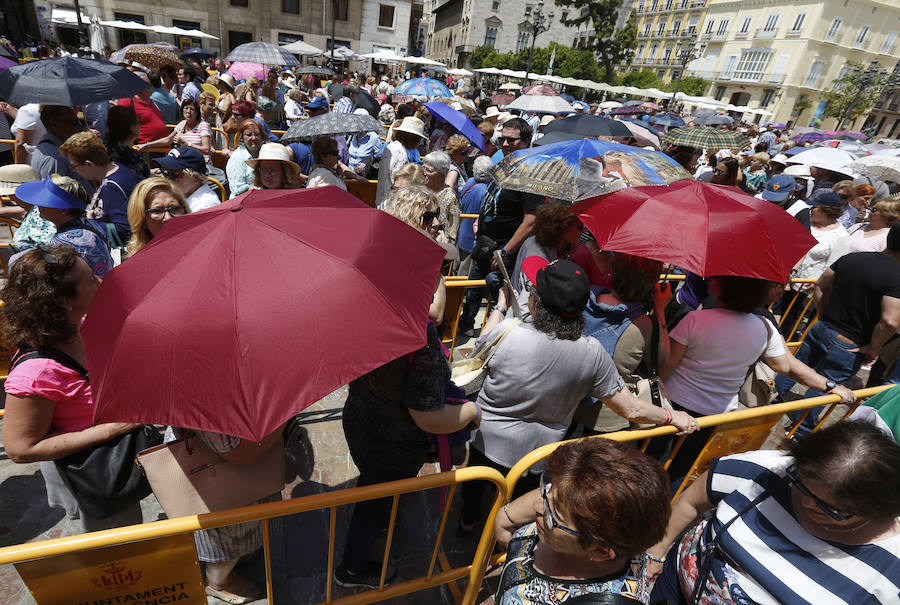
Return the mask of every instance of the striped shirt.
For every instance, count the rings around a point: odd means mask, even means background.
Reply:
[[[801,604],[853,604],[900,603],[900,534],[871,544],[849,545],[823,540],[808,533],[797,521],[791,499],[791,488],[784,476],[794,459],[780,451],[762,450],[722,458],[714,461],[709,470],[707,489],[709,499],[716,506],[715,514],[702,532],[701,542],[708,543],[723,526],[737,514],[742,516],[726,529],[719,543],[726,556],[718,555],[705,590],[707,597],[718,603]],[[682,571],[682,587],[686,584],[683,570],[693,568],[694,577],[699,564],[684,566],[685,543],[690,539],[690,531],[679,550],[679,567]],[[745,513],[751,502],[767,489],[769,495]]]
[[[333,112],[338,113],[344,113],[348,114],[353,112],[355,108],[352,100],[347,96],[342,96],[334,105]]]

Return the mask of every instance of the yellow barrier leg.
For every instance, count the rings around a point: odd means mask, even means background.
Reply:
[[[262,520],[263,542],[265,563],[266,581],[267,601],[269,605],[274,605],[274,599],[273,582],[271,566],[271,553],[270,546],[269,523],[269,519],[267,518]]]
[[[337,506],[331,506],[329,509],[330,513],[329,532],[329,542],[326,587],[326,603],[331,603],[333,594],[334,553],[335,541],[336,515]]]

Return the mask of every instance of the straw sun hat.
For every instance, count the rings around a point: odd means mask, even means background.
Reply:
[[[272,160],[282,162],[287,170],[292,173],[294,178],[298,177],[301,170],[299,165],[292,161],[292,151],[287,147],[278,143],[264,143],[261,147],[257,158],[245,160],[245,163],[255,169],[259,161],[266,160]]]

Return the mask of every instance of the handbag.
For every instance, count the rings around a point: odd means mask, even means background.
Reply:
[[[103,519],[117,513],[150,494],[150,487],[140,470],[133,462],[138,451],[163,443],[159,431],[150,425],[144,425],[127,433],[55,461],[58,471],[71,491],[81,510],[92,518]],[[10,371],[24,361],[39,358],[51,359],[78,373],[88,383],[89,375],[86,369],[69,355],[57,349],[49,348],[36,350],[19,351],[11,361]]]
[[[475,262],[481,264],[490,264],[492,255],[494,251],[502,248],[501,243],[486,235],[477,235],[471,255]]]
[[[489,372],[488,363],[505,337],[522,322],[518,319],[513,319],[504,330],[471,357],[451,363],[451,380],[465,391],[466,395],[470,396],[479,392]]]
[[[658,375],[658,359],[660,332],[659,324],[655,316],[650,318],[652,323],[650,359],[650,366],[648,370],[649,378],[641,378],[635,383],[627,385],[634,395],[646,402],[670,411],[674,410],[664,385]],[[638,424],[642,428],[657,426],[652,424]]]
[[[284,448],[278,441],[251,464],[241,465],[228,462],[208,447],[198,435],[190,431],[181,439],[140,452],[137,457],[137,463],[143,470],[162,508],[170,518],[199,514],[245,506],[280,491],[284,485]]]
[[[775,381],[777,373],[773,370],[763,361],[768,345],[768,341],[771,337],[771,330],[766,319],[759,316],[766,330],[766,344],[760,357],[749,368],[745,380],[738,393],[738,402],[747,407],[756,407],[770,404],[776,392]]]

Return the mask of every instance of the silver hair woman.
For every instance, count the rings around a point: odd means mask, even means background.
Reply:
[[[442,227],[442,232],[437,240],[456,245],[460,221],[459,215],[460,211],[459,199],[454,189],[447,186],[445,181],[451,165],[451,158],[446,152],[436,151],[428,154],[421,160],[425,178],[425,185],[437,195],[438,204],[440,212],[440,223]]]

